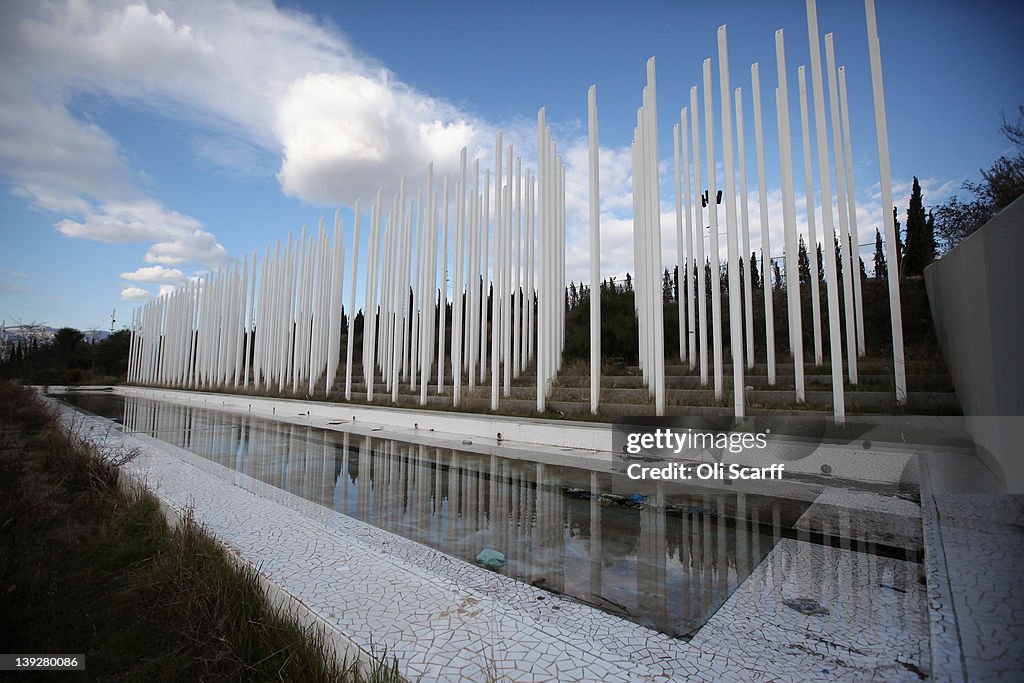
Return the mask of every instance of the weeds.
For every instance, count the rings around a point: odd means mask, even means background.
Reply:
[[[161,515],[158,501],[141,486],[121,486],[121,468],[139,454],[123,449],[103,459],[80,430],[71,433],[60,426],[53,411],[30,390],[5,383],[0,384],[0,592],[0,652],[84,653],[90,678],[109,680],[370,681],[401,681],[394,658],[383,655],[371,669],[360,671],[349,662],[338,662],[319,630],[305,627],[269,606],[257,569],[234,561],[188,514],[172,529]],[[33,673],[33,680],[65,680],[66,672]]]

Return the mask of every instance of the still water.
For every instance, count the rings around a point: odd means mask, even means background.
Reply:
[[[792,536],[794,523],[807,507],[806,502],[761,496],[672,487],[669,492],[643,497],[612,496],[612,473],[484,455],[390,439],[364,436],[136,397],[80,393],[59,396],[62,401],[122,424],[125,432],[146,434],[326,507],[472,563],[484,547],[498,549],[508,561],[498,572],[513,578],[564,595],[676,637],[689,637],[704,624],[783,536]]]

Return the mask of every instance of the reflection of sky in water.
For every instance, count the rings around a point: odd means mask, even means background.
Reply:
[[[483,547],[495,547],[508,557],[501,573],[550,591],[559,592],[675,636],[686,636],[703,624],[757,565],[806,508],[806,503],[746,494],[720,494],[680,488],[636,500],[610,495],[612,474],[450,450],[391,440],[366,437],[157,401],[106,394],[74,394],[61,398],[98,415],[124,421],[127,430],[145,433],[281,489],[471,562]]]

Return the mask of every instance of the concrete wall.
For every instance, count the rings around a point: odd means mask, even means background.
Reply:
[[[965,415],[965,427],[974,437],[979,455],[1003,482],[1010,493],[1024,493],[1024,286],[1021,281],[1024,270],[1024,197],[1021,197],[925,271],[925,280],[937,334]]]

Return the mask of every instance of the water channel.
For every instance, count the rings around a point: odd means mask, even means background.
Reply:
[[[781,538],[796,536],[793,528],[808,502],[748,494],[675,487],[653,496],[611,496],[613,473],[481,454],[305,426],[145,398],[82,392],[58,397],[81,410],[110,419],[127,432],[148,435],[303,498],[472,563],[483,548],[499,549],[508,562],[496,571],[540,588],[564,595],[673,636],[687,638],[702,626]]]

